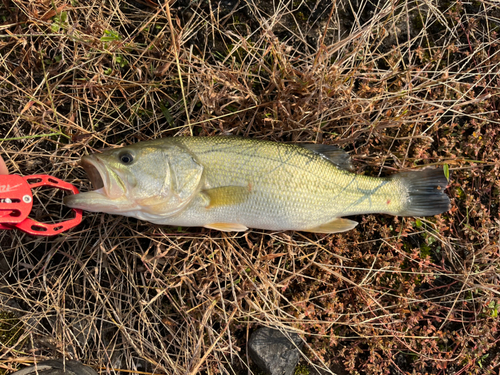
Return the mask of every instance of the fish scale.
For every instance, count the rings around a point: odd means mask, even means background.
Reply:
[[[226,145],[227,139],[221,139],[221,143],[211,145],[204,142],[196,142],[197,138],[186,139],[186,147],[197,156],[202,165],[207,165],[205,177],[208,187],[227,186],[235,185],[242,186],[251,184],[251,194],[243,204],[221,207],[213,212],[212,220],[216,222],[230,218],[230,222],[249,222],[250,226],[261,225],[264,218],[266,226],[307,225],[316,226],[332,218],[332,207],[323,207],[332,198],[325,187],[321,190],[321,185],[326,185],[327,174],[332,164],[320,156],[305,152],[301,155],[287,145],[281,144],[277,148],[275,143],[257,143],[258,148],[234,146],[239,152],[228,151]],[[205,214],[200,208],[193,204],[192,210],[200,209],[200,214]],[[212,150],[207,154],[202,151],[208,147]],[[224,161],[231,159],[231,165]],[[257,150],[261,151],[259,155],[255,155]],[[232,153],[235,157],[229,158]],[[275,188],[280,185],[279,191]],[[304,214],[308,212],[307,218]]]

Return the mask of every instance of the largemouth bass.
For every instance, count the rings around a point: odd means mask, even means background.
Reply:
[[[434,168],[396,174],[383,179],[354,174],[349,171],[349,159],[348,154],[334,146],[316,145],[297,145],[230,137],[184,137],[166,138],[143,142],[83,157],[81,163],[96,190],[65,197],[65,204],[72,208],[130,216],[157,224],[181,226],[199,226],[225,231],[242,231],[252,228],[275,230],[296,230],[323,233],[343,232],[353,228],[359,223],[341,217],[348,215],[378,213],[402,216],[431,216],[447,211],[451,202],[444,191],[448,183],[442,169]]]

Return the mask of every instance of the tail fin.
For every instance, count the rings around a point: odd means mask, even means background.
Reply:
[[[431,216],[443,213],[450,209],[450,198],[443,192],[449,182],[444,174],[443,168],[428,168],[420,171],[404,172],[394,175],[392,179],[399,179],[406,188],[408,192],[408,202],[405,208],[398,214],[402,216]]]

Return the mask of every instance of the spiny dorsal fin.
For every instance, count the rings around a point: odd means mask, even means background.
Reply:
[[[305,230],[303,230],[307,232],[318,233],[338,233],[348,231],[352,229],[358,225],[358,222],[352,220],[341,218],[337,218],[328,223],[322,224],[316,227]]]
[[[348,153],[338,147],[333,145],[315,144],[301,144],[301,146],[307,149],[323,156],[338,167],[348,171],[353,171],[352,161]]]
[[[204,225],[205,228],[213,229],[222,231],[227,232],[234,232],[232,231],[238,232],[245,231],[249,228],[241,224],[233,223],[213,223],[211,224]]]
[[[249,188],[245,187],[237,186],[224,186],[220,187],[204,190],[200,193],[207,199],[207,204],[206,208],[209,209],[216,207],[223,206],[233,205],[241,203],[247,199],[250,192]]]

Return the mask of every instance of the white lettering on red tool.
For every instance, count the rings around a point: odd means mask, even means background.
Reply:
[[[7,193],[16,190],[22,184],[19,184],[12,186],[8,184],[6,185],[0,185],[0,193]]]

